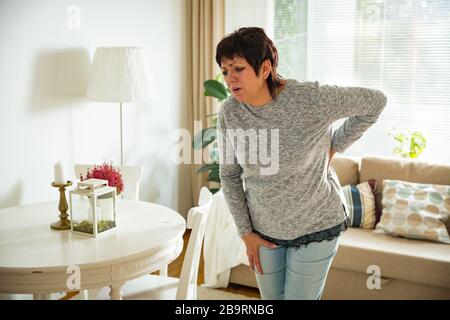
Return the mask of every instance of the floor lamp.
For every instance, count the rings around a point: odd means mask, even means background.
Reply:
[[[128,103],[145,102],[150,100],[151,96],[148,85],[142,57],[143,48],[137,47],[100,47],[96,49],[91,69],[86,96],[88,100],[100,102],[118,102],[120,107],[120,144],[121,166],[123,166],[123,132],[122,109],[122,103]]]

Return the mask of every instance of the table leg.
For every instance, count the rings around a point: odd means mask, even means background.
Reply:
[[[123,296],[122,287],[124,283],[125,282],[119,282],[112,284],[110,287],[110,296],[111,300],[122,300],[122,294]]]

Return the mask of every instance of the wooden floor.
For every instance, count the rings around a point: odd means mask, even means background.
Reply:
[[[184,247],[182,252],[178,258],[168,266],[168,275],[174,277],[179,277],[181,272],[182,264],[190,234],[191,230],[186,230],[186,231],[183,237],[184,241]],[[240,294],[251,297],[255,297],[260,298],[259,289],[233,284],[228,286],[228,288],[219,288],[216,290],[220,290]],[[204,283],[204,269],[203,252],[202,250],[198,275],[198,283],[199,285]]]

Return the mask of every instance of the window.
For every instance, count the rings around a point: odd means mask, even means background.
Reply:
[[[285,77],[330,84],[368,87],[382,90],[388,96],[388,104],[378,121],[357,141],[344,153],[348,155],[361,156],[365,154],[373,154],[383,156],[393,156],[392,150],[396,146],[393,138],[387,135],[387,131],[395,126],[414,131],[421,131],[427,139],[427,147],[419,159],[425,161],[450,163],[450,0],[345,0],[341,1],[329,0],[274,0],[274,39],[280,54],[279,73]],[[345,119],[341,119],[332,125],[336,129]]]

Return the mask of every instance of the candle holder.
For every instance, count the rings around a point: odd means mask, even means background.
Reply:
[[[71,223],[69,219],[68,220],[69,215],[67,213],[68,208],[68,204],[66,199],[65,192],[66,187],[71,186],[73,182],[69,181],[68,181],[64,184],[58,184],[54,182],[53,181],[51,185],[56,188],[59,188],[60,195],[59,204],[58,208],[60,212],[59,216],[60,220],[56,222],[51,224],[51,229],[58,230],[66,230],[71,229]]]

